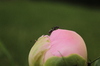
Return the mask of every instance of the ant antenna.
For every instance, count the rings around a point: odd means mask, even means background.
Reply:
[[[60,54],[65,63],[65,66],[67,65],[65,60],[61,53],[58,51]]]

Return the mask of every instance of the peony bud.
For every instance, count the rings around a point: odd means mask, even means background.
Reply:
[[[56,29],[58,30],[54,30],[51,34],[50,36],[46,35],[40,37],[36,42],[32,48],[29,54],[29,66],[87,66],[87,52],[84,40],[81,37],[81,36],[76,33],[76,32],[68,30],[60,29]]]

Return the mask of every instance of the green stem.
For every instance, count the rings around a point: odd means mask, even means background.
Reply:
[[[14,61],[11,55],[7,49],[5,47],[1,41],[0,42],[0,49],[6,56],[10,62],[11,64],[11,66],[12,66],[16,65],[14,63]]]

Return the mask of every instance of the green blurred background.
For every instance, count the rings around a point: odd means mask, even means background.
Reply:
[[[39,37],[44,34],[44,35],[49,33],[48,32],[52,27],[57,26],[58,26],[63,29],[67,29],[75,31],[81,35],[85,41],[87,46],[88,52],[88,57],[92,60],[99,56],[100,56],[100,19],[100,9],[90,8],[85,6],[81,6],[67,3],[48,2],[44,2],[24,1],[16,2],[8,1],[6,2],[0,2],[0,66],[28,66],[28,55],[31,48],[37,39]]]

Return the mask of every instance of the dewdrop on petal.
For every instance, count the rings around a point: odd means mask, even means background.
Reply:
[[[60,29],[56,29],[58,30],[54,30],[51,34],[50,36],[46,35],[43,36],[38,39],[31,49],[30,53],[29,54],[29,66],[87,66],[87,51],[85,43],[81,36],[76,33],[76,32],[70,30]]]

